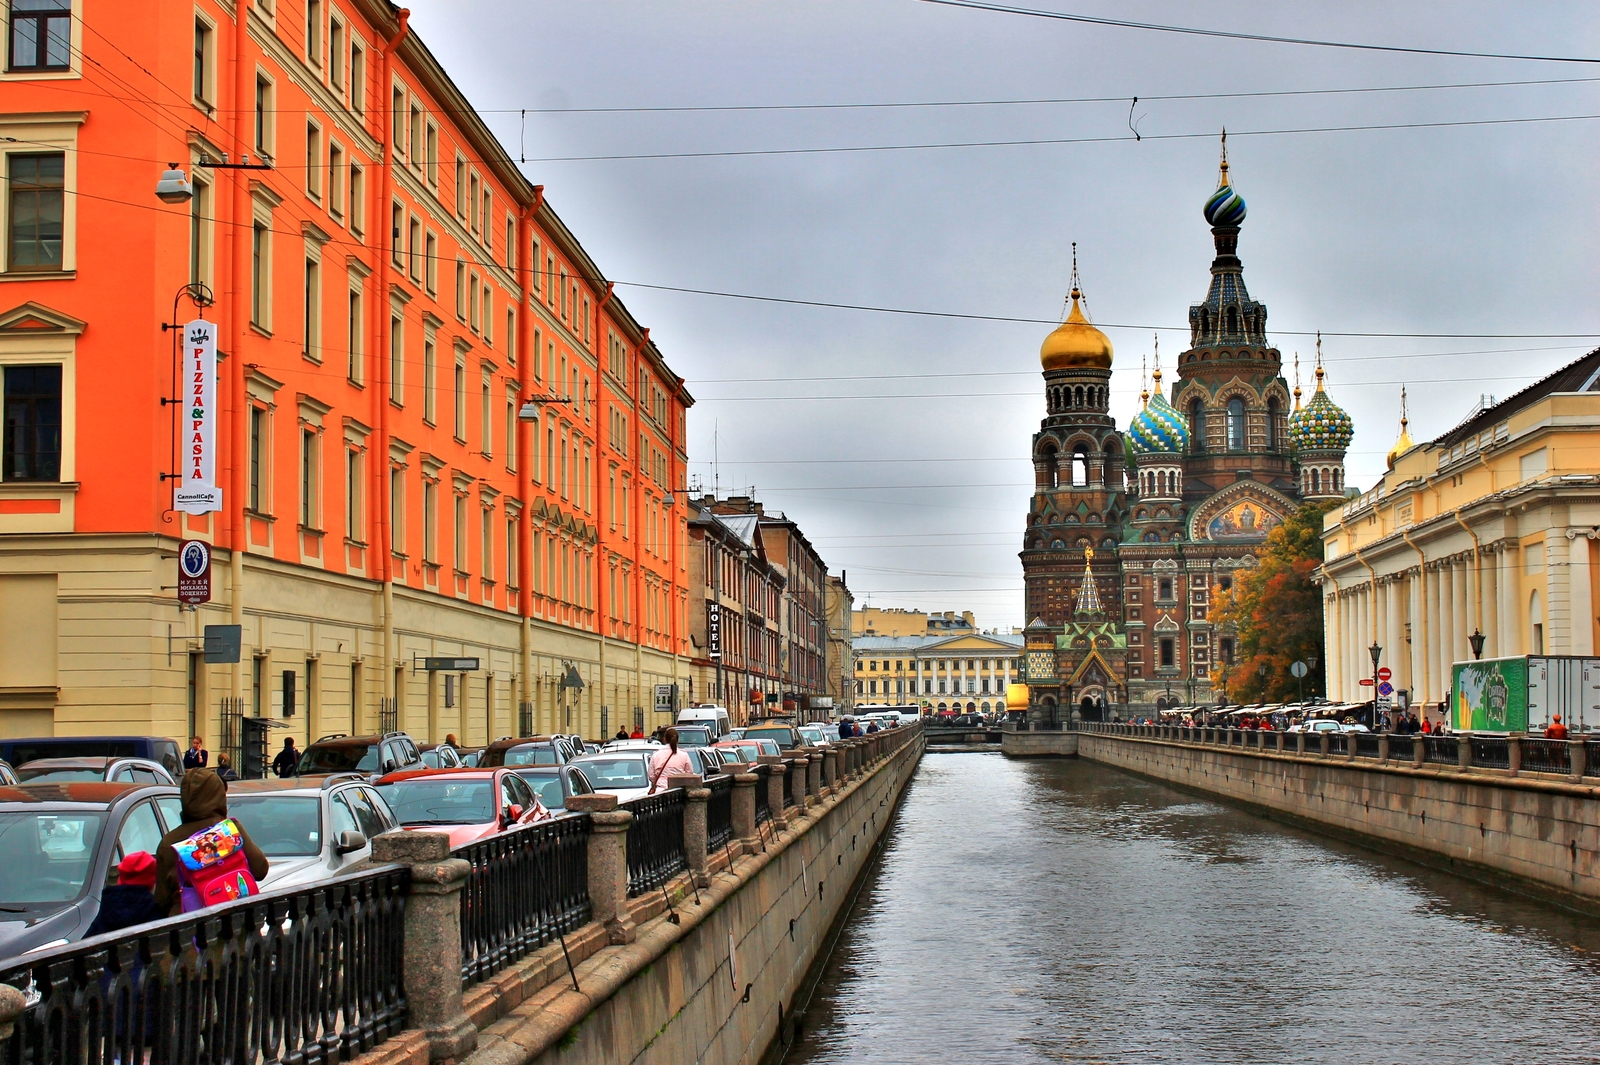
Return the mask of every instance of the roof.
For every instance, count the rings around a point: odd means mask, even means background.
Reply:
[[[143,789],[161,787],[169,794],[177,794],[177,786],[142,783],[114,783],[94,781],[0,787],[0,804],[16,804],[75,803],[102,806],[109,805],[126,794]]]
[[[916,653],[959,641],[976,639],[987,640],[1018,651],[1023,648],[1025,637],[1020,634],[995,634],[972,631],[960,631],[951,633],[928,634],[909,636],[857,636],[852,640],[856,653]]]
[[[1555,393],[1600,392],[1600,347],[1494,405],[1483,410],[1431,442],[1434,446],[1447,447],[1507,419],[1512,415]]]

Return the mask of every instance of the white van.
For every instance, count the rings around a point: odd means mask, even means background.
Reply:
[[[731,728],[731,721],[727,708],[711,705],[684,708],[680,711],[675,723],[682,725],[687,724],[707,725],[711,728],[714,742],[727,735]]]

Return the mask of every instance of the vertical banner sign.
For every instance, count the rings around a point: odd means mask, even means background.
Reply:
[[[722,657],[721,625],[720,604],[711,601],[707,606],[707,626],[708,658],[717,659]]]
[[[179,382],[180,422],[180,467],[178,483],[174,490],[174,510],[196,515],[222,510],[222,492],[215,479],[217,426],[216,369],[216,323],[196,319],[183,327],[183,343]]]
[[[177,589],[179,602],[186,604],[199,604],[209,602],[211,598],[211,552],[208,544],[198,540],[185,540],[180,543],[178,559],[179,572]]]

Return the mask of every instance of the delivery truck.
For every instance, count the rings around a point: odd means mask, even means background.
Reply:
[[[1572,733],[1600,729],[1600,658],[1573,656],[1522,656],[1453,663],[1451,701],[1451,727],[1457,732],[1511,733],[1541,732],[1558,714]]]

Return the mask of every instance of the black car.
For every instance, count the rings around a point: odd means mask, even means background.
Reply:
[[[79,941],[99,912],[101,895],[111,872],[127,854],[144,850],[154,855],[164,834],[182,823],[180,789],[171,785],[84,782],[0,787],[0,920],[0,958],[10,958],[39,948]]]
[[[361,773],[373,777],[393,772],[427,768],[418,747],[409,735],[402,731],[380,735],[351,736],[343,734],[324,736],[308,746],[302,754],[295,775],[304,776],[348,772]]]
[[[0,759],[15,767],[38,759],[93,757],[118,758],[142,758],[159,762],[175,780],[183,774],[178,742],[167,738],[147,736],[68,736],[62,737],[0,739]]]
[[[564,736],[535,736],[519,738],[506,738],[494,741],[485,747],[475,764],[475,768],[516,767],[531,765],[563,765],[573,758],[571,745]]]
[[[589,794],[595,790],[579,767],[566,765],[523,765],[512,768],[514,773],[528,783],[543,805],[558,816],[565,812],[567,800],[574,795]]]

